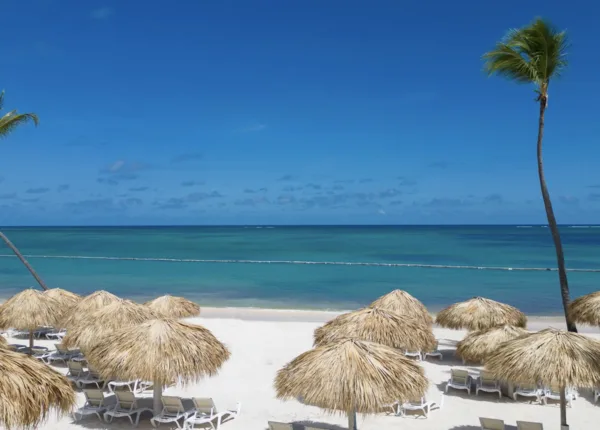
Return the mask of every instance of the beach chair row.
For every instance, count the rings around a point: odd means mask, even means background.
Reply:
[[[505,426],[504,421],[499,419],[483,418],[479,418],[482,430],[505,430]],[[541,423],[533,422],[520,421],[516,421],[517,430],[543,430],[543,426]]]
[[[181,429],[193,429],[197,426],[209,426],[214,429],[219,429],[223,421],[236,418],[241,413],[241,403],[237,404],[236,409],[219,412],[212,398],[193,398],[189,399],[172,396],[161,396],[162,410],[160,414],[151,416],[150,422],[155,428],[164,423],[174,424]],[[145,413],[153,414],[152,398],[138,398],[132,391],[115,391],[112,395],[106,396],[102,390],[96,389],[84,389],[86,400],[85,404],[72,414],[77,422],[88,415],[96,415],[99,419],[110,423],[115,418],[125,417],[129,419],[132,426],[138,426],[141,415]]]

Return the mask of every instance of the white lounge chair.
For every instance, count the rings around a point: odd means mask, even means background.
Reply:
[[[500,400],[502,397],[501,386],[499,381],[494,378],[490,373],[485,371],[481,371],[479,377],[476,382],[476,395],[478,395],[480,391],[491,393],[498,393]]]
[[[186,419],[190,416],[194,414],[195,410],[194,406],[191,400],[182,400],[181,398],[173,396],[162,396],[161,399],[163,406],[163,408],[160,414],[156,415],[150,420],[153,427],[157,427],[162,423],[175,423],[178,428],[183,428]],[[182,419],[182,423],[178,422]]]
[[[65,337],[67,332],[66,329],[62,329],[58,330],[55,330],[45,333],[45,337],[50,340],[54,339],[60,341]]]
[[[560,401],[560,390],[555,387],[553,388],[546,388],[542,390],[541,399],[544,405],[547,405],[548,400]],[[572,400],[575,400],[577,397],[576,391],[571,388],[567,388],[565,391],[566,402],[568,407],[572,407]]]
[[[197,425],[209,424],[213,428],[215,428],[213,421],[217,418],[218,412],[215,404],[212,398],[193,398],[192,401],[195,407],[193,415],[192,415],[185,420],[184,427],[186,429],[193,429]]]
[[[268,421],[269,430],[293,430],[293,428],[292,424],[279,422]]]
[[[538,402],[541,402],[541,396],[544,392],[535,385],[522,384],[517,386],[513,393],[513,398],[516,402],[518,400],[518,396],[527,397],[535,397]]]
[[[101,414],[114,407],[116,403],[114,395],[108,398],[104,397],[103,391],[96,389],[83,390],[86,400],[85,404],[83,406],[73,413],[74,421],[82,420],[84,416],[93,414],[97,416],[99,420],[103,420]]]
[[[421,361],[423,357],[421,351],[410,351],[406,350],[405,349],[404,354],[406,357],[415,358],[419,361]]]
[[[78,381],[80,388],[84,389],[83,388],[88,385],[95,385],[99,389],[103,389],[106,385],[106,380],[100,376],[100,374],[92,367],[88,364],[88,371],[81,377],[80,377]]]
[[[147,412],[152,413],[151,403],[152,399],[151,398],[137,399],[133,393],[129,391],[115,391],[116,403],[115,407],[108,410],[104,413],[104,420],[107,422],[112,422],[113,418],[128,417],[133,427],[134,426],[138,426],[139,422],[142,413]],[[135,415],[135,422],[133,418]],[[142,402],[148,402],[145,404]]]
[[[518,421],[516,422],[517,426],[517,430],[543,430],[543,426],[541,423],[533,422]]]
[[[116,380],[108,382],[107,386],[110,393],[115,392],[123,389],[124,388],[134,393],[141,393],[152,387],[152,382],[143,381],[139,380],[120,381]]]
[[[216,411],[216,408],[213,408],[212,416],[204,416],[204,417],[196,415],[192,416],[186,420],[185,426],[187,426],[183,428],[190,429],[194,429],[196,425],[200,425],[204,426],[206,424],[210,425],[212,429],[219,430],[224,418],[229,417],[227,418],[233,419],[240,415],[241,409],[241,404],[239,401],[236,405],[236,409],[219,412]],[[216,420],[216,426],[214,425]]]
[[[451,369],[451,376],[449,380],[446,385],[445,392],[447,393],[449,388],[460,390],[466,390],[469,396],[471,392],[472,378],[466,370],[456,369]]]
[[[56,350],[45,357],[46,363],[48,364],[52,364],[52,362],[60,361],[66,364],[68,360],[69,360],[75,355],[79,353],[79,351],[73,351],[69,350],[59,343],[55,344]]]
[[[479,417],[481,428],[483,430],[503,430],[505,429],[505,425],[503,420],[488,418]]]
[[[440,410],[443,406],[444,400],[444,395],[445,394],[441,393],[441,399],[439,404],[431,401],[428,401],[426,397],[423,397],[419,399],[403,403],[398,405],[398,416],[405,416],[407,411],[422,411],[425,418],[428,418],[429,412],[435,407]]]
[[[79,380],[87,376],[87,372],[83,366],[81,362],[69,360],[67,363],[68,371],[66,375],[67,379],[69,379],[76,387],[80,388]]]
[[[429,352],[425,352],[423,355],[423,359],[427,359],[429,357],[439,357],[440,361],[444,360],[443,359],[443,354],[439,349],[439,343],[436,343],[435,349],[434,350]]]

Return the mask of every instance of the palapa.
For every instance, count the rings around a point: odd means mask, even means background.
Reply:
[[[569,315],[573,322],[596,326],[600,326],[600,291],[598,291],[575,299],[569,306]]]
[[[275,381],[275,388],[278,399],[285,400],[302,398],[305,403],[324,409],[330,413],[348,413],[349,425],[350,430],[356,429],[356,413],[369,414],[380,412],[383,405],[422,397],[428,388],[428,381],[421,366],[404,356],[402,352],[384,345],[352,339],[343,339],[336,342],[326,343],[300,355],[278,371]]]
[[[200,306],[186,298],[168,295],[164,295],[147,302],[145,304],[157,313],[161,318],[184,318],[196,316],[200,315]]]
[[[224,362],[230,358],[230,352],[209,330],[201,326],[169,319],[155,319],[133,326],[122,328],[103,338],[87,352],[88,362],[104,376],[127,380],[140,379],[154,382],[154,408],[156,413],[160,413],[162,387],[178,381],[185,383],[198,381],[203,377],[215,375]]]
[[[28,429],[37,428],[47,417],[53,411],[63,414],[70,412],[76,403],[76,396],[67,378],[46,365],[29,356],[4,349],[0,349],[0,425],[7,429]]]
[[[529,384],[540,384],[547,387],[557,387],[561,392],[561,423],[566,424],[566,412],[565,387],[600,387],[600,342],[579,334],[550,328],[508,341],[500,345],[492,355],[485,362],[486,369],[500,380],[516,383]]]
[[[482,330],[502,325],[510,325],[525,328],[527,323],[527,319],[525,315],[515,307],[489,299],[481,297],[475,297],[469,300],[451,305],[438,313],[436,317],[436,323],[441,326],[453,329]]]
[[[374,307],[368,307],[352,312],[340,315],[314,331],[314,344],[318,345],[344,338],[351,338],[378,343],[394,348],[413,351],[432,351],[436,345],[436,339],[430,325],[390,311]]]
[[[369,306],[388,310],[415,320],[416,321],[421,321],[432,326],[433,322],[433,319],[426,307],[417,299],[405,291],[396,289],[376,300]]]
[[[44,326],[55,326],[60,316],[60,303],[55,299],[45,295],[42,291],[33,289],[27,289],[17,293],[0,306],[0,329],[14,328],[20,330],[29,330],[29,343],[30,353],[33,346],[33,332],[37,329]]]
[[[68,331],[62,342],[64,346],[70,348],[79,347],[85,352],[96,343],[104,336],[110,337],[112,333],[121,328],[129,327],[158,317],[154,311],[148,307],[125,299],[120,299],[89,313],[86,318],[78,320],[77,325],[72,326]]]
[[[467,334],[464,339],[457,344],[456,355],[462,358],[465,362],[478,363],[482,363],[488,357],[496,351],[499,345],[507,341],[529,334],[529,332],[523,328],[506,325],[489,328],[491,329],[474,331]]]
[[[69,330],[73,327],[78,325],[83,320],[89,317],[89,314],[109,304],[122,299],[107,291],[99,290],[85,297],[65,315],[60,324],[62,328]]]
[[[82,300],[82,297],[79,295],[63,289],[57,288],[53,288],[43,292],[45,295],[54,298],[60,304],[59,309],[62,315],[66,315],[70,310]]]

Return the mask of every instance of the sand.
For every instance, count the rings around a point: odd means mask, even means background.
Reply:
[[[247,309],[203,309],[203,316],[189,320],[206,326],[231,349],[232,357],[223,367],[219,375],[194,386],[168,388],[166,394],[188,397],[212,397],[219,409],[234,409],[237,401],[242,403],[241,415],[237,418],[221,425],[222,430],[266,430],[268,420],[298,423],[297,429],[308,423],[318,428],[339,430],[348,428],[345,416],[329,416],[318,409],[295,401],[283,402],[275,399],[273,381],[277,370],[296,356],[312,347],[312,332],[323,322],[333,317],[334,313],[310,311],[290,311]],[[395,429],[418,430],[479,430],[479,417],[504,419],[508,429],[515,429],[517,420],[531,421],[543,423],[545,429],[559,429],[559,408],[557,404],[548,405],[530,404],[526,400],[515,402],[507,398],[500,400],[493,394],[468,395],[464,392],[451,390],[444,398],[443,409],[433,409],[428,418],[387,416],[383,414],[358,418],[358,428],[362,430],[390,430]],[[478,372],[479,366],[465,366],[454,355],[455,343],[464,336],[465,332],[436,328],[435,333],[444,354],[444,360],[430,359],[422,364],[430,381],[428,399],[439,403],[451,368],[456,367]],[[586,429],[595,428],[600,417],[600,403],[594,404],[591,390],[580,390],[580,396],[567,411],[571,429]],[[76,423],[71,417],[53,418],[38,428],[43,430],[102,429],[131,428],[126,418],[117,419],[111,424],[102,423],[94,416],[89,416]],[[530,319],[529,330],[537,330],[550,326],[562,328],[564,324],[560,318],[538,318]],[[151,429],[148,415],[143,415],[138,428]],[[599,337],[597,329],[588,329],[590,336]],[[51,341],[37,341],[41,345],[53,345]],[[24,339],[12,340],[8,342],[27,343]],[[79,404],[83,404],[83,395],[78,393]],[[66,368],[57,367],[61,372],[66,373]],[[160,428],[176,428],[162,424]]]

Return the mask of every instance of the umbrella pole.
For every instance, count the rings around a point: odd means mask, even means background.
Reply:
[[[564,386],[560,386],[560,406],[561,426],[561,430],[569,430],[569,427],[567,423],[566,402],[566,390]]]
[[[33,336],[34,334],[33,330],[30,329],[29,332],[29,355],[32,355],[33,353],[32,349],[34,344],[34,340]]]
[[[162,384],[157,381],[153,381],[153,406],[154,414],[155,416],[160,414],[162,410],[162,399],[161,401],[162,393]]]
[[[355,410],[352,410],[348,412],[348,426],[349,430],[357,430],[356,419],[356,414]]]

